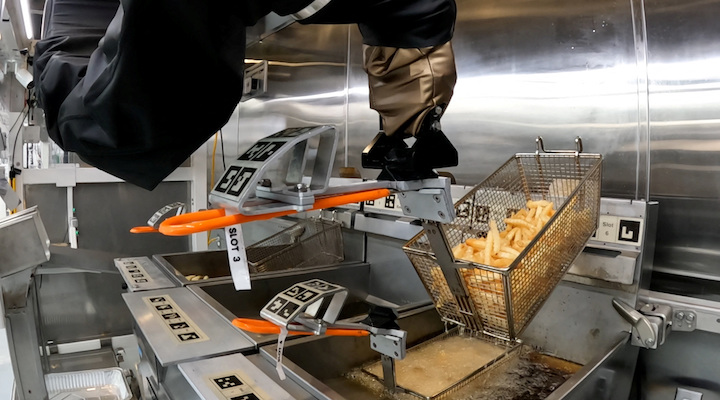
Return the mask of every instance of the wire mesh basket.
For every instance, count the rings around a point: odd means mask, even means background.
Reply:
[[[251,272],[257,273],[309,267],[314,266],[328,265],[340,262],[344,259],[341,227],[339,223],[320,220],[302,220],[292,226],[281,231],[246,248]]]
[[[508,340],[514,340],[532,319],[584,246],[596,228],[599,213],[602,157],[598,154],[568,153],[521,153],[517,154],[455,204],[456,218],[451,224],[442,224],[442,233],[450,249],[471,238],[487,237],[492,220],[500,230],[505,229],[507,217],[526,207],[528,201],[546,200],[554,203],[556,211],[508,267],[502,268],[464,260],[455,260],[451,272],[459,274],[463,296],[452,291],[430,245],[427,231],[420,232],[403,247],[444,320],[463,326],[468,329]]]

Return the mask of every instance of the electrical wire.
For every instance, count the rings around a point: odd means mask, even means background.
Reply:
[[[16,183],[16,179],[14,171],[15,167],[15,161],[16,149],[17,141],[20,135],[21,124],[17,131],[12,148],[11,152],[10,163],[10,185],[13,191],[17,192]],[[11,127],[8,131],[8,134],[10,134],[18,123],[19,121],[24,120],[26,114],[27,105],[21,110],[20,114]],[[11,210],[11,214],[15,214],[17,211],[17,207],[16,209]]]
[[[220,135],[221,153],[223,166],[223,170],[226,170],[227,168],[225,162],[224,142],[222,128],[219,130]]]
[[[17,141],[20,135],[19,134],[22,124],[16,133],[16,134],[12,148],[11,153],[11,163],[10,167],[13,168],[15,167],[15,161],[16,149]],[[8,132],[11,133],[20,120],[24,120],[25,116],[27,116],[27,105],[21,110],[20,114],[11,127]]]
[[[211,159],[211,178],[210,183],[209,190],[211,190],[215,183],[215,158],[219,132],[216,132],[215,136],[214,141]]]
[[[222,136],[222,128],[220,128],[220,131],[215,133],[215,142],[213,145],[213,154],[212,169],[211,179],[214,186],[215,182],[215,148],[217,147],[217,143],[218,133],[220,134],[220,155],[222,156],[223,164],[223,171],[227,169],[225,166],[225,142]],[[213,237],[215,238],[210,239],[210,231],[208,231],[208,245],[212,243],[220,240],[219,236]],[[209,189],[212,190],[212,185]]]
[[[216,132],[215,136],[214,141],[211,159],[211,177],[210,182],[209,191],[211,191],[215,183],[215,159],[218,140],[218,135],[219,137],[220,132]],[[207,233],[207,244],[210,245],[213,241],[210,237],[211,232],[209,230]]]

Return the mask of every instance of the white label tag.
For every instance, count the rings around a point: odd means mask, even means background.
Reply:
[[[281,334],[278,336],[278,340],[276,356],[276,370],[280,379],[281,380],[285,380],[286,377],[282,366],[282,362],[284,346],[285,341],[288,334],[288,329],[284,326],[280,326]]]
[[[245,247],[242,233],[241,224],[236,224],[225,228],[225,232],[228,256],[232,279],[236,290],[251,290],[250,276]]]

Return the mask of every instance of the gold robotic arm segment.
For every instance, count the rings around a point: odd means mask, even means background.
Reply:
[[[414,136],[423,130],[427,130],[435,122],[439,120],[452,97],[457,77],[452,44],[448,42],[438,46],[422,48],[399,48],[364,45],[364,68],[368,75],[370,94],[370,107],[379,112],[383,122],[384,131],[389,135],[399,134],[403,136],[410,135]],[[433,121],[425,121],[429,116]]]

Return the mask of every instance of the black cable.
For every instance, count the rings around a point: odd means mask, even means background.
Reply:
[[[17,141],[19,137],[20,128],[19,128],[16,134],[11,152],[11,170],[15,168],[15,161],[16,149]],[[11,133],[19,121],[24,120],[25,115],[27,106],[25,106],[20,113],[20,114],[9,130],[8,132]]]
[[[220,129],[220,136],[221,152],[223,168],[223,170],[226,170],[225,155],[224,149],[224,145],[223,134],[222,129]]]

